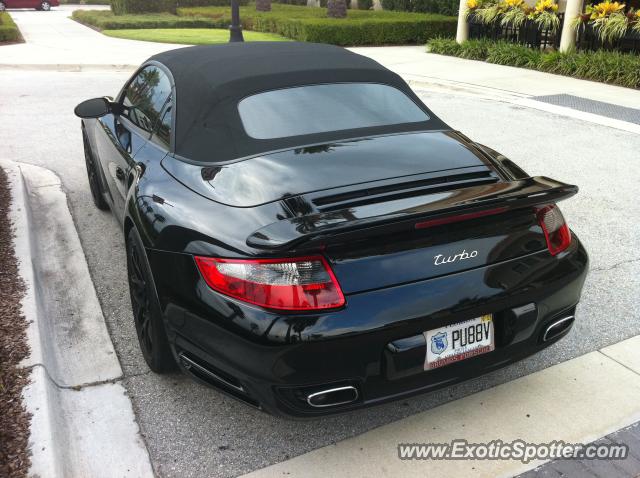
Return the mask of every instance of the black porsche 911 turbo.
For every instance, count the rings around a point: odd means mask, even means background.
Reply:
[[[565,221],[556,203],[577,193],[577,187],[543,177],[530,177],[509,159],[452,129],[430,111],[399,76],[372,60],[334,46],[294,43],[234,43],[225,45],[184,48],[159,54],[145,62],[114,99],[106,97],[81,102],[75,113],[81,117],[89,184],[96,207],[111,210],[124,229],[132,310],[142,353],[152,371],[163,373],[179,368],[194,378],[271,413],[302,418],[351,410],[443,387],[500,368],[546,347],[570,331],[588,267],[588,255]]]

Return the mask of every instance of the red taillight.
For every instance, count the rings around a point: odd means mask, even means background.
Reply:
[[[556,255],[566,249],[571,244],[571,233],[559,208],[555,205],[549,205],[537,210],[537,215],[538,221],[544,232],[549,251],[552,255]]]
[[[344,306],[345,300],[337,280],[325,259],[321,255],[291,259],[268,259],[240,260],[203,257],[195,257],[196,264],[207,284],[213,289],[227,295],[265,308],[302,311],[334,308]]]

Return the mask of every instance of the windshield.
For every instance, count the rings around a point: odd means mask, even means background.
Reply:
[[[261,93],[245,98],[239,102],[238,108],[245,131],[251,137],[257,139],[271,139],[335,131],[428,121],[429,117],[420,107],[401,91],[388,85],[368,83],[335,83],[288,88]]]

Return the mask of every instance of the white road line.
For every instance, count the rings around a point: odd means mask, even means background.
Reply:
[[[508,442],[518,439],[536,443],[564,440],[569,443],[587,443],[640,420],[640,337],[635,337],[599,351],[595,351],[535,373],[378,428],[358,436],[246,475],[251,478],[284,476],[309,478],[318,477],[423,477],[428,476],[461,477],[476,476],[481,477],[512,476],[545,463],[540,460],[524,465],[518,461],[472,461],[460,460],[438,461],[409,461],[397,459],[398,443],[448,443],[455,439],[465,439],[472,443],[483,443],[498,439]]]

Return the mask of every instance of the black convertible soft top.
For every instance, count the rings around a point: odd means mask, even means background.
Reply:
[[[182,48],[161,53],[149,58],[166,66],[173,75],[176,91],[176,109],[174,154],[189,161],[219,163],[272,151],[356,137],[400,132],[449,129],[447,125],[430,112],[401,78],[375,61],[339,47],[320,44],[289,42],[252,42]],[[256,139],[248,136],[243,127],[238,108],[239,101],[255,93],[296,86],[339,82],[361,82],[386,84],[395,87],[405,93],[431,117],[428,121],[346,130],[272,139]]]

